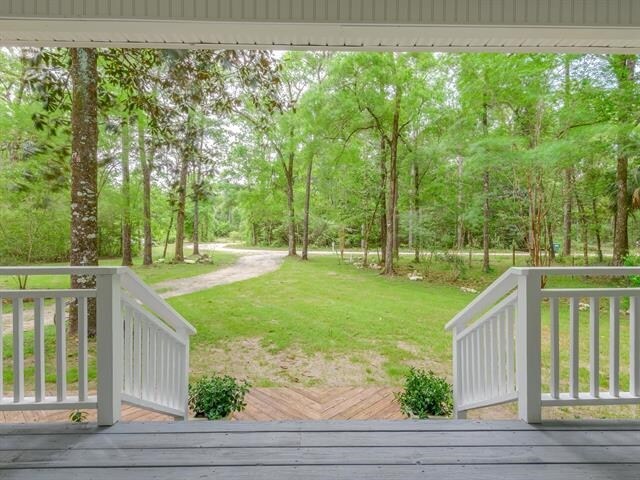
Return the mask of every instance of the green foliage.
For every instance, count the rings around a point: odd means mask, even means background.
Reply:
[[[404,414],[422,419],[430,418],[428,416],[448,416],[452,414],[453,410],[453,395],[452,386],[443,378],[436,375],[431,371],[427,372],[421,369],[411,368],[408,374],[407,374],[403,391],[396,394],[396,399],[400,405],[401,409]]]
[[[73,410],[69,415],[69,420],[73,423],[84,423],[86,422],[88,417],[88,413],[86,411],[78,410]]]
[[[197,417],[205,417],[210,420],[217,420],[227,418],[231,413],[242,411],[246,406],[244,398],[250,387],[249,383],[245,381],[239,381],[232,377],[228,376],[217,376],[213,375],[203,377],[189,385],[189,405],[191,409]]]
[[[627,255],[624,260],[624,266],[631,267],[636,267],[640,266],[640,255]],[[640,275],[635,275],[633,276],[629,276],[628,279],[631,285],[635,287],[640,286]]]

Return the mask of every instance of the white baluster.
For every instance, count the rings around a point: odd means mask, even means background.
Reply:
[[[552,398],[559,398],[560,358],[559,320],[559,307],[557,298],[554,297],[549,299],[550,311],[550,345],[551,351],[550,386],[550,393]]]
[[[141,398],[148,399],[149,395],[149,374],[150,370],[149,351],[149,326],[147,321],[143,322],[141,330],[141,351],[142,365],[141,394]]]
[[[67,388],[67,375],[66,328],[66,321],[64,307],[64,299],[57,296],[55,309],[56,315],[56,379],[57,401],[62,402],[66,400]]]
[[[505,354],[506,350],[506,340],[505,336],[506,330],[506,311],[502,311],[498,316],[496,327],[497,362],[497,372],[498,394],[503,395],[507,393],[506,384]]]
[[[142,328],[140,316],[135,314],[133,323],[134,329],[133,333],[134,335],[133,341],[134,357],[134,363],[133,367],[134,371],[133,384],[133,388],[132,393],[137,396],[141,396],[142,368],[143,367],[142,360],[142,345],[141,332]]]
[[[149,365],[149,379],[150,385],[149,399],[155,402],[158,402],[158,387],[157,364],[157,332],[155,328],[151,327],[149,333],[149,356],[150,360]]]
[[[570,394],[572,398],[579,398],[579,297],[571,297],[570,300]]]
[[[514,331],[515,333],[516,310],[514,306],[512,306],[507,309],[507,342],[506,357],[507,379],[507,383],[509,391],[512,392],[516,390],[515,375],[515,338]]]
[[[86,297],[77,298],[78,312],[78,381],[79,401],[86,401],[88,398],[88,301]]]
[[[134,313],[132,309],[127,307],[123,310],[124,330],[124,374],[123,378],[124,382],[124,391],[129,394],[132,394],[133,368],[132,336],[133,329],[132,325]]]
[[[480,330],[480,345],[482,349],[480,358],[482,362],[482,376],[480,377],[482,382],[483,398],[487,398],[491,392],[491,376],[489,360],[491,357],[491,353],[489,350],[489,336],[487,331],[489,327],[488,322],[483,324]]]
[[[599,340],[599,298],[594,296],[590,298],[590,392],[593,397],[599,397],[600,386],[599,385],[599,357],[600,353]]]
[[[20,403],[24,401],[24,331],[23,324],[24,320],[23,315],[23,298],[15,298],[13,301],[13,349],[14,398],[14,403]]]
[[[498,353],[501,349],[501,346],[498,341],[498,334],[501,315],[499,312],[492,320],[490,323],[490,327],[491,361],[492,393],[493,396],[500,396],[500,382],[499,380],[500,376],[499,372],[500,372]]]
[[[3,308],[3,303],[4,299],[0,296],[0,402],[4,401],[4,362],[3,337],[4,331]]]
[[[34,301],[34,348],[35,370],[35,398],[36,402],[42,402],[46,396],[45,385],[45,358],[44,331],[44,298],[36,298]]]
[[[611,396],[615,397],[619,396],[619,322],[619,297],[610,297],[610,357],[609,361],[610,365],[609,392]]]
[[[474,332],[475,346],[474,344],[475,352],[475,356],[474,360],[475,364],[475,376],[476,394],[478,399],[484,399],[484,390],[485,386],[484,379],[484,373],[482,369],[482,356],[483,352],[482,348],[481,339],[480,329],[476,329]]]
[[[640,396],[640,304],[639,297],[633,295],[630,299],[630,353],[629,357],[630,365],[630,393],[635,396]]]

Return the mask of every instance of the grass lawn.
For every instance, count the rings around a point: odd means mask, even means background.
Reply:
[[[488,274],[482,273],[480,259],[461,268],[458,262],[434,261],[429,264],[412,265],[407,258],[401,262],[401,271],[418,270],[425,275],[425,282],[411,282],[404,275],[391,279],[380,277],[376,271],[358,269],[333,257],[315,257],[308,264],[295,259],[288,259],[280,270],[259,278],[171,299],[172,305],[194,324],[198,331],[192,342],[191,366],[193,378],[213,371],[248,379],[256,386],[374,384],[400,385],[409,366],[420,366],[451,378],[451,335],[444,330],[444,325],[474,298],[474,294],[461,291],[462,286],[481,291],[511,265],[511,258],[493,259],[494,270]],[[552,417],[588,416],[635,416],[638,407],[606,408],[585,407],[574,409],[547,409]],[[609,328],[607,301],[603,299],[601,307],[601,386],[607,389]],[[569,363],[568,304],[561,304],[561,354],[563,385],[567,389]],[[589,312],[580,313],[581,331],[581,359],[580,380],[583,391],[588,390],[588,332]],[[611,285],[611,280],[556,277],[549,281],[548,287],[579,287]],[[628,323],[623,312],[621,324],[621,388],[628,388]],[[543,308],[543,382],[547,391],[549,364],[549,314],[546,304]],[[513,407],[498,407],[508,414],[515,413]]]
[[[232,264],[237,260],[237,255],[229,252],[215,252],[211,255],[213,263],[207,264],[175,264],[155,263],[149,266],[142,266],[142,257],[135,257],[133,269],[147,284],[154,284],[169,280],[184,278],[210,272]],[[69,288],[70,280],[68,276],[45,275],[47,276],[32,276],[28,279],[27,288]],[[17,289],[19,285],[16,277],[0,277],[0,288]],[[115,259],[100,259],[99,264],[103,266],[121,266],[121,258]],[[161,257],[161,248],[157,247],[154,250],[154,260]],[[53,266],[68,266],[68,264],[49,264]]]
[[[444,330],[444,325],[473,299],[476,294],[464,292],[461,287],[482,290],[511,265],[511,258],[493,258],[493,270],[487,274],[481,272],[481,259],[474,259],[470,267],[466,261],[442,257],[416,265],[403,257],[400,266],[401,275],[392,279],[381,277],[376,270],[357,268],[334,257],[319,256],[308,262],[288,258],[279,270],[261,277],[170,299],[170,303],[198,329],[191,343],[191,378],[215,372],[248,379],[256,386],[400,385],[410,365],[426,368],[451,378],[451,335]],[[634,416],[638,407],[611,408],[552,409],[550,415],[555,417],[590,416]],[[608,304],[603,300],[601,307],[601,386],[606,389],[608,369]],[[581,359],[580,380],[583,391],[588,389],[588,312],[581,312]],[[628,388],[628,318],[623,312],[621,324],[621,389]],[[561,303],[562,378],[568,379],[568,305]],[[549,282],[548,287],[577,287],[610,285],[612,281],[569,277],[555,278]],[[547,382],[549,369],[548,308],[543,305],[543,383]],[[47,329],[48,372],[55,373],[53,329]],[[25,332],[27,384],[34,374],[30,361],[32,334]],[[424,274],[424,282],[408,281],[406,273],[414,270]],[[69,366],[75,365],[75,344],[71,340]],[[77,373],[72,367],[67,374],[70,385],[77,380]],[[5,337],[5,360],[10,356],[10,339]],[[5,383],[10,389],[11,371],[5,367]],[[513,415],[513,407],[500,407],[501,414]],[[49,374],[46,381],[54,381],[54,376]],[[96,376],[92,365],[91,378]]]
[[[359,270],[349,264],[340,264],[336,258],[318,257],[307,263],[294,259],[287,260],[280,270],[255,279],[170,299],[170,303],[199,329],[192,343],[192,365],[195,375],[226,368],[217,361],[210,362],[210,353],[219,348],[232,355],[234,347],[240,348],[237,357],[238,366],[243,366],[246,360],[257,363],[244,370],[246,375],[255,383],[287,384],[298,381],[305,384],[325,383],[326,379],[313,374],[311,365],[296,369],[295,364],[299,357],[321,355],[329,362],[336,361],[336,366],[343,365],[342,359],[364,366],[360,376],[367,383],[376,383],[387,380],[399,383],[408,363],[413,363],[442,372],[446,371],[450,362],[450,339],[443,329],[445,323],[472,299],[473,295],[462,293],[458,287],[449,285],[430,285],[409,281],[404,278],[384,279],[374,270]],[[261,362],[279,361],[279,372],[269,378],[260,378],[252,374],[262,372]],[[254,339],[258,339],[265,358],[249,358],[250,352],[243,352],[243,343],[251,349]],[[325,372],[327,365],[317,365],[319,373]],[[382,372],[372,370],[372,363],[381,368]],[[286,359],[273,358],[284,352]]]

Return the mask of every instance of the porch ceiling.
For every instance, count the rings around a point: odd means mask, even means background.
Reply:
[[[640,2],[636,0],[266,0],[138,0],[127,2],[116,0],[14,0],[0,2],[0,45],[67,46],[96,46],[198,48],[352,49],[467,51],[640,52]]]

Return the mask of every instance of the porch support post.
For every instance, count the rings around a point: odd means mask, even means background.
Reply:
[[[99,426],[111,426],[119,421],[121,412],[121,401],[123,364],[123,327],[121,311],[120,290],[120,279],[118,274],[105,274],[96,276],[97,304],[97,418]]]
[[[541,423],[541,273],[529,270],[524,270],[518,280],[516,360],[518,399],[518,414],[520,419],[529,423]]]
[[[189,393],[188,389],[189,385],[189,365],[190,359],[189,355],[190,349],[190,334],[184,329],[178,329],[177,332],[179,336],[185,341],[183,361],[180,364],[181,371],[180,380],[180,401],[184,413],[181,420],[187,421],[189,418],[189,403],[188,399]]]
[[[458,409],[462,401],[462,366],[460,362],[460,353],[458,349],[458,336],[462,329],[456,325],[453,332],[453,383],[454,405],[454,414],[457,419],[467,419],[467,411]]]

